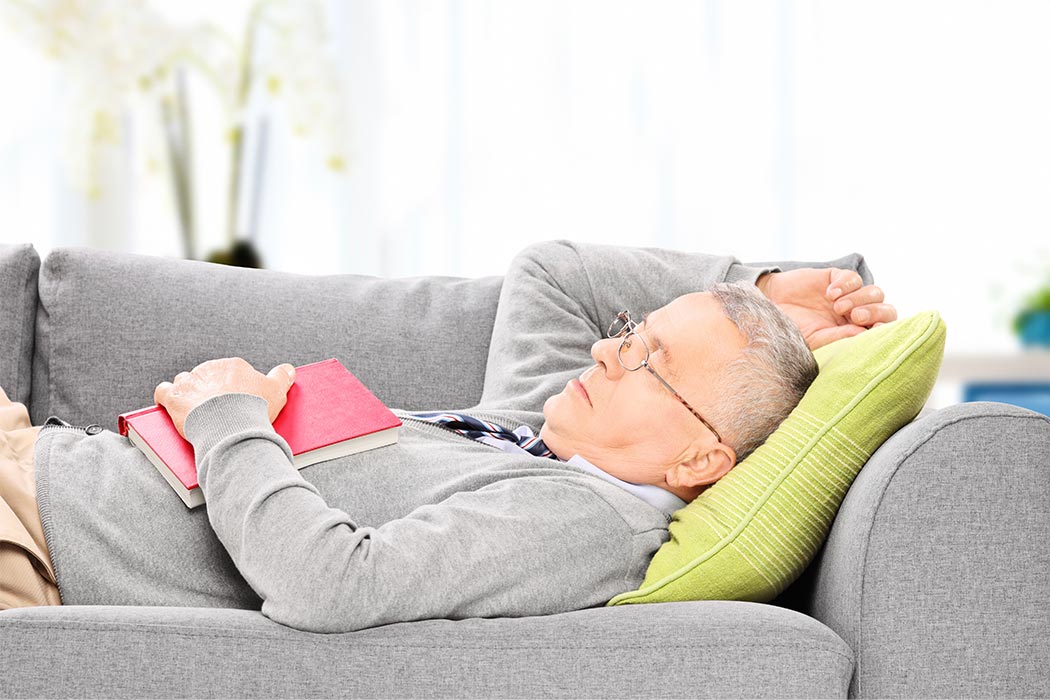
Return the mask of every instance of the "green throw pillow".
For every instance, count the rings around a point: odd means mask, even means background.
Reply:
[[[822,544],[848,488],[873,451],[918,414],[932,390],[942,360],[946,329],[937,312],[924,312],[825,346],[814,352],[821,371],[798,406],[764,444],[690,504],[676,512],[669,527],[670,538],[654,556],[640,589],[615,596],[608,605],[695,600],[741,600],[761,602],[772,600],[802,573]]]

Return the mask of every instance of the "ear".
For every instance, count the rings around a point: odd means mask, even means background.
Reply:
[[[668,485],[674,488],[691,488],[711,485],[720,479],[731,470],[736,463],[735,451],[730,447],[722,443],[717,443],[709,448],[704,453],[683,461],[670,468],[665,474],[665,480]]]

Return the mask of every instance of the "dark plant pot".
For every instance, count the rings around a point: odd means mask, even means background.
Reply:
[[[1028,312],[1020,326],[1020,339],[1023,346],[1033,348],[1050,348],[1050,311]]]
[[[253,268],[263,268],[262,257],[249,241],[237,241],[228,249],[215,251],[207,258],[208,262],[240,267]]]

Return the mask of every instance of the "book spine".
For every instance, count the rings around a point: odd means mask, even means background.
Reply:
[[[143,414],[161,410],[161,407],[155,405],[153,406],[144,408],[122,414],[118,416],[118,431],[120,435],[125,436],[127,435],[128,425],[128,420]]]

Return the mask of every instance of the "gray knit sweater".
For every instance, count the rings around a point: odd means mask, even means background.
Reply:
[[[428,423],[406,419],[398,444],[295,470],[287,444],[272,430],[263,400],[246,394],[226,394],[200,405],[187,417],[186,432],[195,449],[206,506],[188,511],[138,449],[111,431],[91,436],[75,428],[45,427],[36,450],[40,511],[64,604],[166,605],[258,608],[275,621],[308,631],[337,632],[416,619],[540,615],[599,605],[619,593],[638,587],[654,551],[667,539],[667,516],[626,490],[570,464],[498,450]],[[760,272],[724,257],[554,242],[531,246],[516,258],[505,278],[495,321],[482,400],[468,412],[513,428],[524,423],[539,432],[543,401],[591,363],[589,348],[617,312],[627,307],[639,315],[720,280],[756,279]]]

